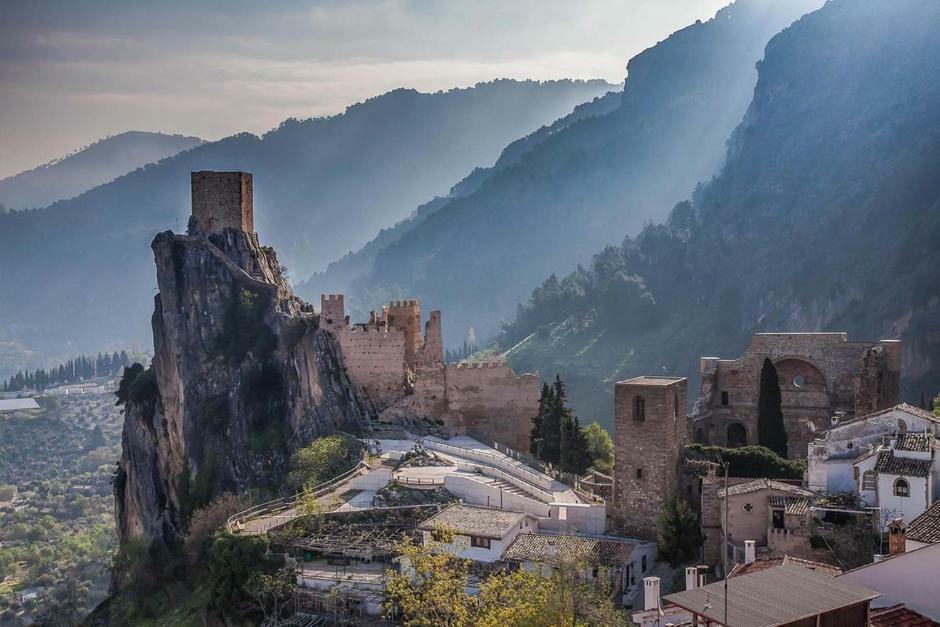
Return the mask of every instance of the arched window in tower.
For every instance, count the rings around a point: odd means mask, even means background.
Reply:
[[[898,478],[894,484],[894,495],[900,497],[910,497],[910,489],[909,484],[906,479],[902,478]]]
[[[636,396],[634,400],[634,420],[641,421],[645,420],[645,400],[643,396]]]
[[[726,436],[726,445],[729,447],[738,447],[747,445],[747,435],[746,428],[740,423],[735,422],[727,425]]]

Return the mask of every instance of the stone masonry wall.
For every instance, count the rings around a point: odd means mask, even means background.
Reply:
[[[701,388],[693,419],[693,433],[696,441],[727,446],[729,425],[743,430],[748,444],[758,443],[757,422],[760,376],[765,358],[770,358],[778,369],[785,426],[788,436],[789,457],[804,457],[815,432],[829,428],[831,415],[841,411],[847,418],[888,407],[899,402],[901,347],[899,342],[887,340],[876,342],[849,342],[845,333],[768,333],[754,335],[750,345],[738,359],[728,361],[708,356],[701,360]]]
[[[206,233],[219,233],[226,228],[236,229],[250,234],[254,232],[253,221],[253,205],[252,174],[244,172],[231,172],[199,171],[191,173],[192,212]]]
[[[392,420],[399,416],[426,417],[442,421],[451,433],[473,433],[523,451],[527,450],[531,419],[537,413],[539,392],[539,375],[516,375],[506,363],[445,364],[441,313],[438,309],[431,312],[422,337],[420,333],[420,303],[416,300],[393,301],[379,314],[373,313],[368,323],[350,325],[345,313],[343,295],[321,295],[321,324],[338,338],[348,373],[366,392],[382,420]]]
[[[493,440],[523,452],[528,450],[531,419],[538,411],[538,401],[540,390],[539,376],[532,374],[516,375],[506,362],[483,362],[475,363],[447,364],[445,372],[448,417],[444,420],[456,433],[468,433],[484,435]]]
[[[679,478],[679,466],[684,447],[689,441],[686,407],[687,381],[683,378],[661,377],[639,377],[615,384],[614,431],[615,464],[612,519],[615,527],[628,535],[651,539],[656,538],[660,513],[670,495],[678,490]],[[637,397],[643,398],[645,416],[641,419],[636,415]]]

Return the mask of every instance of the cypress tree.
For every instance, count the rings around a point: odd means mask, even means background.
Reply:
[[[540,449],[544,435],[543,427],[546,413],[550,403],[550,397],[552,393],[552,389],[547,383],[543,384],[539,399],[539,406],[537,414],[532,419],[532,428],[530,434],[530,453],[538,458],[541,458]]]
[[[658,557],[675,567],[683,563],[687,563],[696,558],[702,541],[699,525],[695,515],[684,501],[674,492],[664,507],[660,517],[660,531],[657,539]]]
[[[758,409],[758,438],[759,444],[770,449],[783,458],[787,458],[787,436],[782,413],[782,401],[777,371],[772,361],[768,358],[764,360],[761,372]]]
[[[560,378],[556,374],[556,380],[552,387],[542,424],[542,444],[541,448],[543,460],[555,465],[559,464],[561,457],[561,438],[562,422],[565,411],[565,390]]]

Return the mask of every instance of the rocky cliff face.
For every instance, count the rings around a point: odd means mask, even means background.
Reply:
[[[115,480],[116,520],[121,541],[135,536],[169,543],[184,528],[191,512],[224,491],[243,492],[253,487],[271,495],[277,491],[290,453],[319,435],[337,430],[356,431],[365,426],[374,412],[369,402],[347,375],[334,336],[319,327],[319,319],[310,306],[294,296],[282,275],[273,249],[259,246],[255,236],[232,230],[207,237],[192,220],[188,235],[160,232],[152,242],[159,290],[152,319],[155,355],[151,369],[128,382],[122,457]]]

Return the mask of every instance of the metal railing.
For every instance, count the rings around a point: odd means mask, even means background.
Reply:
[[[424,477],[392,476],[393,480],[400,484],[407,485],[427,486],[444,485],[444,478]]]
[[[510,474],[517,473],[536,479],[534,480],[516,476],[519,480],[523,481],[544,492],[551,488],[552,478],[548,475],[534,471],[522,465],[510,462],[503,457],[477,449],[459,446],[452,444],[421,438],[422,445],[432,449],[436,447],[458,451],[461,456],[469,458],[480,456],[490,460],[493,466],[506,470],[511,470]]]
[[[262,534],[274,527],[285,524],[300,516],[295,511],[298,504],[302,499],[311,496],[318,498],[332,492],[342,484],[356,476],[361,475],[363,470],[371,471],[371,466],[364,461],[360,461],[354,468],[314,487],[302,490],[291,496],[283,497],[259,504],[230,516],[226,523],[226,528],[232,533],[238,533],[247,522],[261,518],[269,519],[270,523],[266,522],[261,524],[258,529]]]

